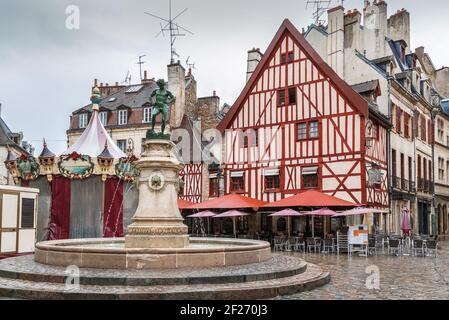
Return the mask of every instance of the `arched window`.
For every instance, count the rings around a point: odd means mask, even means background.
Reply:
[[[287,223],[285,218],[279,218],[277,221],[277,231],[279,232],[283,232],[287,230]]]

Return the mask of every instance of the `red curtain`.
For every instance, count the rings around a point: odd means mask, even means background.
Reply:
[[[123,237],[123,191],[124,187],[123,182],[118,179],[114,178],[108,178],[105,183],[104,211],[103,224],[103,235],[105,238],[116,237]]]
[[[56,240],[69,239],[70,227],[70,216],[71,194],[71,180],[60,176],[54,176],[51,185],[51,194],[52,198],[51,203],[51,213],[49,227],[49,240]]]

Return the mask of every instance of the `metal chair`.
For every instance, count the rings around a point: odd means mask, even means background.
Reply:
[[[284,243],[283,239],[279,237],[275,237],[273,241],[274,245],[274,249],[275,253],[277,251],[283,251],[284,247]]]
[[[390,239],[388,242],[388,254],[390,255],[395,254],[393,255],[400,256],[402,253],[401,240],[399,239]]]
[[[306,252],[306,242],[304,238],[296,238],[293,246],[293,250],[296,251]]]
[[[418,252],[421,256],[425,256],[425,252],[424,241],[421,239],[415,239],[414,238],[412,248],[413,246],[412,253],[413,251],[413,256],[418,256]]]
[[[368,241],[368,254],[371,255],[374,253],[376,256],[377,254],[377,245],[376,238],[369,238]]]
[[[424,246],[425,246],[425,256],[434,256],[436,259],[437,255],[437,245],[438,245],[437,241],[433,240],[429,240],[428,242],[427,240]]]
[[[324,239],[322,245],[322,253],[333,253],[335,252],[335,248],[333,239]]]
[[[316,254],[318,249],[319,250],[321,246],[321,242],[317,239],[313,238],[307,238],[307,248],[309,253],[313,252],[311,251],[313,250]]]

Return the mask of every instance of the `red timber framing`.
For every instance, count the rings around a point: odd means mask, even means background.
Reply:
[[[231,172],[244,172],[245,189],[244,195],[267,201],[275,201],[302,191],[302,175],[318,174],[318,189],[330,195],[358,204],[367,204],[367,173],[366,169],[367,153],[364,139],[366,122],[369,116],[368,103],[339,77],[319,56],[290,21],[285,20],[238,99],[217,128],[225,135],[224,159],[225,191],[229,194]],[[273,169],[278,169],[280,182],[280,190],[265,190],[264,178],[267,173],[273,174]],[[246,147],[238,143],[242,133],[257,129],[259,145]],[[387,141],[384,136],[370,156],[383,161],[386,156],[382,146]],[[295,103],[289,104],[288,91],[291,87],[296,89]],[[278,104],[279,90],[285,90],[285,104]],[[281,59],[282,55],[293,52],[293,58],[285,63]],[[299,129],[302,135],[298,136],[298,124],[308,124]],[[378,195],[374,193],[372,202],[376,202]],[[382,204],[387,194],[380,196]],[[307,133],[304,137],[304,127]]]
[[[184,169],[180,172],[179,176],[183,179],[184,183],[183,189],[181,194],[180,194],[179,198],[193,203],[198,203],[202,201],[202,185],[203,167],[202,163],[191,163],[185,165]]]

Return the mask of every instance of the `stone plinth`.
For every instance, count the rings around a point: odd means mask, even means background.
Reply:
[[[133,218],[133,222],[128,228],[128,234],[125,241],[126,248],[183,248],[189,246],[188,228],[184,223],[177,202],[179,186],[179,180],[178,173],[184,167],[176,157],[174,153],[174,149],[175,145],[169,140],[157,139],[149,139],[144,142],[144,151],[142,157],[136,164],[141,173],[138,181],[139,195],[139,201],[137,210]]]

